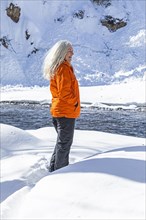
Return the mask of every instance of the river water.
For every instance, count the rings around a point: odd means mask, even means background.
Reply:
[[[138,137],[146,137],[146,112],[144,111],[126,110],[122,109],[118,110],[111,110],[87,107],[83,107],[81,110],[81,116],[76,120],[76,124],[75,128],[81,130],[92,130],[112,133]],[[0,122],[1,123],[12,125],[25,130],[36,129],[43,127],[50,126],[52,127],[52,118],[50,114],[50,108],[49,104],[43,104],[35,102],[1,102],[0,105],[1,109],[1,113]]]

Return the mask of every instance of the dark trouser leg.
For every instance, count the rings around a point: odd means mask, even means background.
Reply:
[[[51,157],[49,169],[50,172],[52,172],[56,169],[54,168],[55,162],[56,148],[56,147],[55,145],[55,147],[53,153]],[[57,122],[56,118],[52,118],[52,122],[57,133],[58,133],[57,128]]]
[[[53,171],[65,166],[67,166],[69,163],[69,158],[70,148],[73,141],[74,129],[75,123],[75,119],[62,117],[63,118],[53,118],[54,122],[53,123],[55,127],[56,125],[58,126],[54,128],[56,129],[58,135],[57,136],[57,140],[55,148],[53,154],[51,158],[50,167],[50,171]]]

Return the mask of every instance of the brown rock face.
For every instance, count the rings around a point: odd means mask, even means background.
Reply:
[[[12,3],[10,3],[9,7],[6,9],[7,15],[16,23],[19,21],[21,8],[17,6],[16,6]]]
[[[106,16],[104,17],[106,18],[102,19],[101,20],[102,25],[107,27],[110,32],[113,32],[120,28],[121,28],[127,25],[127,22],[122,19],[114,18],[111,16]]]
[[[94,4],[101,5],[105,7],[107,7],[111,5],[111,0],[91,0]]]

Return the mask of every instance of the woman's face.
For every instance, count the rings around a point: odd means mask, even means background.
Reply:
[[[68,49],[67,53],[65,57],[65,60],[69,62],[70,63],[72,59],[72,57],[74,53],[73,54],[73,49],[71,45]]]

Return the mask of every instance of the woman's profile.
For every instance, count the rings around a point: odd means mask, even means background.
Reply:
[[[57,133],[57,137],[56,144],[54,148],[54,151],[51,158],[49,167],[49,171],[52,172],[56,170],[69,164],[69,156],[70,150],[73,140],[75,124],[75,120],[80,114],[80,99],[78,82],[74,73],[74,70],[71,64],[73,53],[74,55],[72,43],[66,40],[61,40],[56,43],[48,52],[44,60],[43,68],[44,78],[50,80],[50,89],[52,96],[52,101],[51,105],[50,112],[52,116],[53,124]]]

